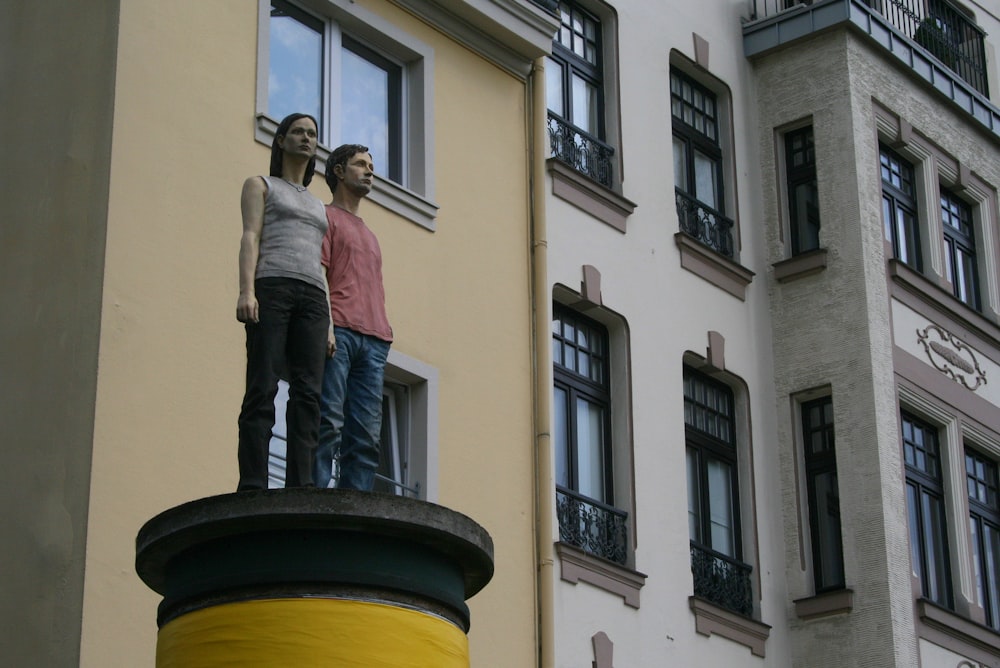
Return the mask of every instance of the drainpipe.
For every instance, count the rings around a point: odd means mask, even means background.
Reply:
[[[534,349],[533,361],[536,474],[536,532],[535,539],[538,567],[536,599],[538,626],[538,659],[540,668],[555,668],[554,594],[553,519],[555,515],[555,494],[550,420],[552,393],[552,370],[549,311],[550,307],[547,266],[547,232],[545,212],[546,185],[547,123],[544,58],[534,61],[530,78],[531,92],[529,140],[530,151],[532,300]]]

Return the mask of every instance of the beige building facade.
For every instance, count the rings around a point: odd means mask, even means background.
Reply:
[[[155,2],[129,1],[68,10],[34,6],[5,11],[5,53],[26,67],[4,70],[9,208],[3,230],[6,299],[4,377],[10,379],[3,404],[9,456],[3,534],[9,568],[4,570],[3,653],[10,665],[82,666],[153,665],[157,597],[140,582],[133,569],[135,534],[149,517],[190,499],[232,492],[236,483],[236,419],[243,388],[244,334],[235,317],[240,184],[250,175],[266,173],[271,139],[285,99],[309,100],[320,120],[322,155],[341,142],[362,141],[383,157],[375,190],[361,212],[382,243],[388,308],[395,333],[384,402],[391,412],[389,490],[436,502],[472,516],[496,541],[494,585],[472,601],[471,661],[481,666],[499,655],[519,666],[534,662],[534,526],[531,439],[530,183],[529,86],[531,63],[549,47],[555,19],[527,2]],[[388,103],[374,120],[355,107],[369,94]],[[319,173],[309,189],[327,202],[329,194]],[[294,98],[301,86],[320,93]]]

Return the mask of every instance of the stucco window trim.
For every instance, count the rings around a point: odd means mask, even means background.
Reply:
[[[640,590],[644,585],[647,575],[591,555],[571,545],[558,542],[555,545],[556,553],[560,560],[560,576],[562,580],[574,584],[582,581],[614,594],[622,597],[624,604],[636,609],[640,608]]]
[[[930,279],[897,260],[891,259],[888,262],[888,273],[892,281],[891,295],[941,325],[947,325],[950,330],[967,338],[971,334],[990,346],[995,346],[1000,339],[1000,326],[955,297],[948,291]],[[969,341],[969,343],[982,347],[981,343]],[[940,322],[943,315],[945,322]]]
[[[765,657],[765,647],[772,626],[742,616],[715,605],[705,599],[692,595],[689,599],[689,607],[694,615],[696,632],[706,636],[718,635],[748,647],[754,656]]]
[[[828,249],[821,248],[799,254],[773,264],[774,278],[781,283],[794,281],[823,271],[827,266]]]
[[[404,104],[404,140],[403,171],[405,184],[397,183],[376,174],[369,200],[430,231],[434,231],[439,206],[434,202],[434,122],[433,91],[434,50],[383,18],[353,3],[340,0],[300,0],[300,4],[325,21],[333,21],[350,35],[361,39],[378,51],[404,64],[404,84],[407,100]],[[270,0],[258,0],[258,32],[257,91],[254,137],[256,141],[270,147],[279,121],[268,115],[269,49]],[[331,147],[320,144],[317,154],[317,173],[324,175]]]
[[[743,266],[725,258],[683,232],[679,232],[674,235],[675,241],[680,253],[682,267],[696,274],[742,301],[746,301],[746,289],[750,284],[755,274]]]
[[[622,233],[626,232],[626,223],[628,218],[634,211],[637,205],[618,193],[586,177],[556,158],[548,158],[547,167],[552,177],[552,193]]]
[[[918,634],[921,638],[940,645],[957,653],[988,665],[996,659],[996,649],[1000,644],[1000,634],[990,628],[936,605],[928,600],[921,598],[916,600],[916,611],[918,619]]]
[[[793,600],[796,614],[800,619],[807,620],[825,617],[833,615],[850,613],[853,609],[853,602],[854,592],[850,589],[841,589],[799,599]]]

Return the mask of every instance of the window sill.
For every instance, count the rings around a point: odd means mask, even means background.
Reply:
[[[916,611],[920,621],[919,636],[964,656],[987,665],[996,660],[996,649],[1000,644],[1000,633],[921,598],[916,601]]]
[[[372,191],[368,197],[371,201],[430,231],[435,231],[438,205],[422,196],[376,174]],[[270,148],[278,123],[263,113],[256,116],[255,139]],[[331,150],[321,145],[318,149],[317,156],[316,175],[321,178],[325,173],[325,164]]]
[[[842,589],[819,594],[809,597],[798,599],[794,601],[796,615],[803,620],[810,620],[840,614],[850,613],[853,608],[853,589]]]
[[[679,232],[674,235],[675,241],[680,251],[682,267],[696,274],[742,301],[746,301],[746,288],[751,282],[755,274],[741,265],[725,258],[683,232]]]
[[[905,294],[915,296],[922,304],[926,304],[949,317],[952,321],[966,329],[972,331],[985,340],[993,342],[1000,341],[1000,329],[994,321],[968,306],[940,287],[927,277],[898,260],[890,259],[888,263],[888,271],[896,289],[893,296],[899,297]]]
[[[827,250],[822,248],[800,254],[773,264],[774,278],[780,282],[789,282],[821,272],[827,267]]]
[[[715,605],[697,596],[690,596],[689,601],[689,606],[695,616],[697,633],[709,636],[715,634],[746,646],[754,656],[765,657],[765,647],[771,627],[766,624],[747,618]]]
[[[555,546],[560,562],[561,579],[574,584],[583,581],[623,598],[625,604],[636,609],[640,607],[640,591],[644,584],[647,576],[642,573],[596,557],[568,544],[557,542]]]
[[[552,191],[554,195],[575,206],[622,233],[626,232],[626,220],[634,211],[636,204],[612,190],[607,188],[580,174],[570,166],[555,158],[548,158],[547,167],[552,177]]]

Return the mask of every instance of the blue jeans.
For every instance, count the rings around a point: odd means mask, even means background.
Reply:
[[[333,357],[327,360],[323,379],[319,436],[319,445],[316,451],[314,478],[317,487],[326,488],[331,480],[334,454],[339,451],[339,469],[338,488],[370,491],[373,487],[375,473],[378,467],[382,414],[382,394],[384,370],[390,346],[389,342],[345,328],[335,327],[336,351]]]
[[[259,322],[245,324],[247,355],[246,390],[239,418],[238,460],[240,476],[238,490],[266,489],[268,480],[268,449],[275,420],[274,403],[279,377],[286,377],[289,383],[289,397],[286,410],[287,434],[287,450],[286,487],[312,486],[312,459],[317,445],[320,410],[320,398],[330,310],[323,290],[299,280],[288,278],[263,278],[254,282],[259,306]]]

